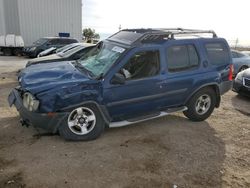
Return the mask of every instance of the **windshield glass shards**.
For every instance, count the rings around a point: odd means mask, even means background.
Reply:
[[[85,54],[79,61],[79,62],[83,67],[89,71],[96,77],[100,77],[100,75],[104,75],[117,60],[123,53],[125,50],[126,49],[115,45],[103,42],[101,43],[100,43],[95,47]]]

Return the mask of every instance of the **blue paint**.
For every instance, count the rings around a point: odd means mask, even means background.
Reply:
[[[70,106],[78,107],[82,103],[88,101],[93,101],[99,105],[106,113],[110,121],[119,120],[136,117],[142,114],[155,112],[172,107],[177,107],[185,105],[188,99],[199,89],[208,85],[212,85],[218,88],[221,94],[231,89],[224,84],[228,82],[229,70],[229,66],[232,62],[229,47],[226,41],[220,38],[199,38],[195,39],[164,40],[155,43],[125,44],[107,39],[103,41],[103,45],[120,47],[126,50],[122,51],[120,56],[104,74],[92,76],[86,71],[80,70],[75,61],[63,62],[56,62],[44,64],[40,64],[28,67],[21,72],[20,77],[21,80],[20,85],[22,90],[32,93],[40,102],[38,112],[59,112]],[[160,53],[160,71],[157,75],[143,79],[126,81],[124,85],[117,85],[111,84],[111,80],[115,74],[122,68],[135,53],[149,50],[158,50]],[[172,72],[168,72],[168,58],[166,55],[166,49],[172,46],[189,44],[194,46],[199,56],[199,64],[196,68],[184,71]],[[215,42],[222,43],[228,51],[229,61],[225,64],[217,66],[210,63],[204,45],[211,42]]]

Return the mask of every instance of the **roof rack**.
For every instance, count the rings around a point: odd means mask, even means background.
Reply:
[[[201,30],[193,29],[173,28],[150,28],[148,29],[124,29],[115,34],[110,37],[111,38],[114,36],[116,39],[116,35],[121,32],[131,32],[137,34],[139,34],[138,35],[134,41],[132,42],[133,44],[139,42],[143,43],[154,42],[159,42],[168,39],[175,39],[175,36],[196,36],[202,34],[212,34],[213,39],[214,38],[218,38],[217,37],[216,33],[212,30]]]

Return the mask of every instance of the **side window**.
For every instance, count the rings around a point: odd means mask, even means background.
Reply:
[[[57,45],[58,43],[58,39],[51,39],[49,42],[50,45]]]
[[[127,80],[131,80],[144,78],[153,76],[158,74],[160,69],[160,64],[159,51],[157,50],[153,51],[147,51],[136,53],[120,71],[120,73],[124,75],[126,79]]]
[[[69,44],[73,43],[72,40],[68,39],[61,39],[60,42],[60,44]]]
[[[68,39],[67,42],[69,44],[74,43],[78,43],[78,41],[74,39]]]
[[[199,64],[199,58],[196,50],[194,46],[192,45],[183,45],[181,46],[173,46],[168,48],[167,50],[168,68],[169,72],[176,72],[181,71],[195,67],[197,67]]]
[[[207,43],[205,46],[207,53],[208,58],[211,63],[212,64],[217,65],[221,65],[229,63],[230,58],[229,56],[229,52],[225,45],[222,43]]]

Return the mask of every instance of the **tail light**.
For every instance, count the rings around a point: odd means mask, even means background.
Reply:
[[[233,80],[233,75],[234,69],[233,64],[230,65],[229,74],[229,79],[228,77],[229,81],[231,81]]]

